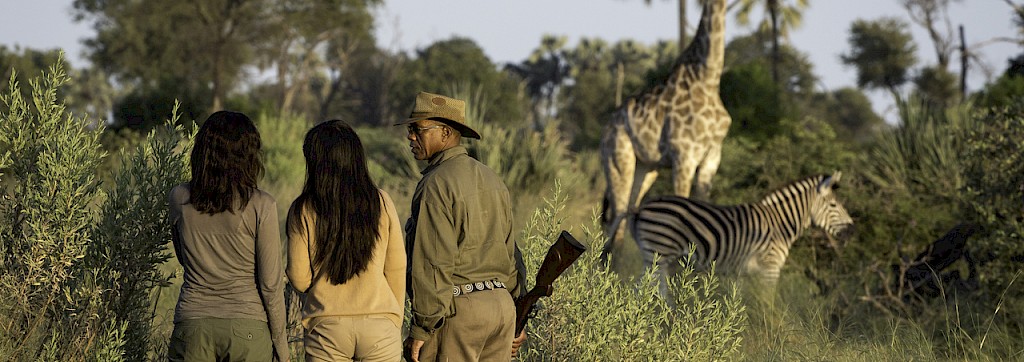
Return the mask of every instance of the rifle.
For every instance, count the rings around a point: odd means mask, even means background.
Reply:
[[[553,289],[552,283],[588,248],[579,242],[567,231],[563,230],[556,241],[549,249],[537,273],[535,286],[524,296],[515,300],[516,310],[516,322],[515,337],[519,335],[524,329],[530,313],[540,297],[546,297],[552,295]]]

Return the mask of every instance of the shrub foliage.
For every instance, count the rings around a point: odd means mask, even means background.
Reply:
[[[186,177],[183,145],[190,143],[179,129],[154,131],[139,148],[122,156],[124,162],[109,187],[103,187],[96,174],[105,156],[98,139],[104,128],[88,129],[86,121],[66,114],[64,104],[57,99],[57,89],[70,81],[60,66],[54,66],[42,78],[31,82],[33,100],[23,100],[15,79],[2,99],[8,110],[0,116],[0,150],[10,158],[0,158],[4,177],[0,182],[0,284],[6,295],[0,302],[0,354],[11,360],[144,360],[151,351],[150,324],[153,319],[150,292],[167,280],[156,268],[169,257],[165,247],[171,231],[166,222],[166,191]]]
[[[586,237],[579,240],[590,247],[555,283],[553,296],[542,300],[543,304],[527,329],[529,335],[522,357],[523,361],[561,361],[578,360],[601,361],[634,361],[733,360],[739,348],[745,317],[744,309],[734,285],[721,287],[715,274],[696,274],[690,267],[669,284],[670,300],[663,297],[658,290],[655,270],[649,270],[636,280],[624,278],[599,264],[597,247],[604,242],[596,216],[592,225],[584,230]],[[554,196],[546,201],[547,205],[537,210],[524,230],[520,241],[528,271],[536,271],[561,229],[560,215],[565,206],[565,196],[556,184]]]

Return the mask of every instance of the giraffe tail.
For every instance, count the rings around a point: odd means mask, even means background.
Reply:
[[[609,224],[610,220],[609,210],[610,202],[609,192],[606,190],[602,199],[601,215],[601,220],[603,225],[607,226]]]
[[[601,218],[602,226],[606,234],[609,233],[610,229],[611,216],[609,211],[610,205],[610,199],[609,192],[607,188],[602,199]],[[602,251],[599,258],[601,262],[601,264],[607,266],[609,254],[610,254],[614,243],[614,235],[606,235],[605,243],[602,248]]]

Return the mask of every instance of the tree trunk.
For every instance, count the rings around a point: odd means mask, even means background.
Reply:
[[[679,35],[680,53],[686,48],[682,44],[687,39],[686,35],[687,29],[687,19],[686,0],[678,0],[679,31]]]
[[[616,79],[615,98],[615,107],[617,108],[621,106],[622,102],[622,95],[624,79],[624,63],[620,60],[617,65]]]
[[[319,120],[327,120],[330,107],[334,100],[340,92],[342,82],[342,78],[339,76],[332,80],[327,90],[326,94],[323,95],[319,108]]]
[[[967,98],[967,84],[966,82],[968,70],[968,58],[969,56],[965,40],[965,36],[964,25],[959,26],[961,64],[960,85],[961,103]]]
[[[780,81],[779,70],[780,57],[779,44],[778,14],[779,6],[779,0],[768,0],[768,8],[770,16],[772,37],[772,75],[774,83],[778,85]]]
[[[289,112],[291,101],[289,94],[289,89],[287,83],[288,79],[287,76],[289,71],[288,50],[291,45],[291,40],[286,40],[278,49],[276,69],[277,73],[277,82],[279,89],[279,114],[283,115]]]
[[[221,87],[222,89],[221,75],[222,71],[221,66],[222,59],[219,55],[214,60],[214,67],[212,77],[212,93],[211,112],[222,110]]]

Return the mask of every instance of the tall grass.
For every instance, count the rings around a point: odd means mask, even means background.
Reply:
[[[865,175],[871,182],[882,187],[899,189],[914,192],[925,190],[937,196],[956,199],[960,190],[964,184],[964,177],[961,172],[964,162],[962,158],[966,133],[975,127],[974,117],[969,113],[971,108],[967,105],[945,110],[931,108],[923,101],[908,100],[897,102],[901,123],[893,130],[881,133],[877,145],[871,153],[871,161],[865,171]]]
[[[637,279],[625,278],[601,266],[595,246],[601,245],[600,223],[595,215],[589,227],[583,227],[577,238],[591,247],[555,283],[553,296],[546,299],[527,329],[529,336],[521,357],[522,361],[637,361],[732,360],[738,357],[745,315],[735,286],[720,286],[715,274],[695,274],[692,268],[686,268],[679,279],[674,280],[669,286],[671,301],[659,294],[655,270],[650,270]],[[546,200],[546,205],[536,211],[524,230],[520,242],[528,270],[537,270],[549,247],[561,229],[567,199],[557,183],[553,196]]]
[[[485,97],[480,88],[469,85],[453,86],[450,91],[453,96],[467,101],[466,122],[481,134],[481,141],[466,140],[470,154],[494,170],[498,175],[502,176],[509,189],[524,192],[538,192],[571,168],[567,154],[567,149],[555,122],[549,123],[542,132],[535,132],[531,124],[524,122],[516,128],[504,128],[488,123],[488,106],[484,101]]]

